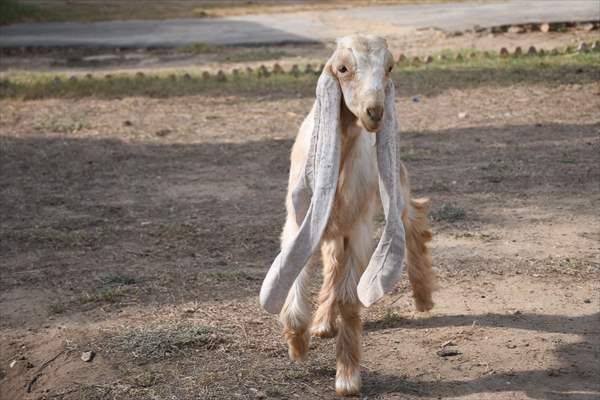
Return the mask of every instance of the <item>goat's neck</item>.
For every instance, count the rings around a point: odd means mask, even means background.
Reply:
[[[346,159],[362,130],[358,123],[358,119],[346,106],[342,101],[341,112],[341,131],[342,137],[341,160],[340,169],[343,169]]]

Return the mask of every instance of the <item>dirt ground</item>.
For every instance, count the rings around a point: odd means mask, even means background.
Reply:
[[[0,317],[0,398],[5,399],[115,399],[334,398],[335,340],[312,340],[310,360],[301,365],[289,361],[276,318],[259,309],[257,298],[260,283],[278,248],[278,239],[285,214],[283,206],[290,148],[299,125],[313,100],[297,93],[278,93],[272,96],[186,97],[15,101],[0,99]],[[364,327],[363,396],[372,399],[600,399],[600,122],[600,84],[522,84],[441,90],[418,98],[399,82],[398,108],[404,159],[411,174],[414,196],[432,198],[433,260],[440,284],[431,313],[415,313],[406,279],[382,302],[363,312]],[[170,349],[159,357],[147,357],[117,344],[132,329],[176,326],[184,322],[211,328],[210,342]],[[82,362],[81,353],[92,349],[96,354],[91,362]],[[443,347],[460,353],[446,358],[437,354]]]

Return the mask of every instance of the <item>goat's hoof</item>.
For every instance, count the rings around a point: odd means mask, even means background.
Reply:
[[[335,385],[336,389],[336,395],[341,396],[355,396],[360,394],[361,385],[361,381],[360,370],[357,368],[353,369],[339,368],[336,375],[336,381]]]
[[[312,335],[316,337],[323,338],[333,338],[337,336],[337,331],[336,327],[332,324],[322,322],[312,326],[311,331]]]
[[[299,362],[306,360],[308,355],[309,343],[310,336],[307,330],[299,331],[289,330],[284,331],[284,335],[288,344],[288,350],[289,356],[292,361]]]
[[[415,298],[415,306],[418,312],[425,312],[429,311],[433,308],[434,304],[432,300],[430,299],[419,299]]]

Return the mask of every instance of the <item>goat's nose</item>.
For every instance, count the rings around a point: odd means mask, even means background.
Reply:
[[[378,122],[382,119],[383,113],[383,106],[379,105],[371,105],[373,106],[368,106],[366,111],[370,119],[374,122]]]

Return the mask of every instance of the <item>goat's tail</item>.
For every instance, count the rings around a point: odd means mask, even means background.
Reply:
[[[406,234],[406,262],[409,279],[412,289],[416,307],[418,311],[429,311],[433,306],[432,293],[437,287],[437,282],[435,274],[432,269],[432,263],[427,244],[432,238],[432,234],[429,227],[428,218],[428,211],[429,199],[410,199],[409,203],[408,212],[403,215]]]

